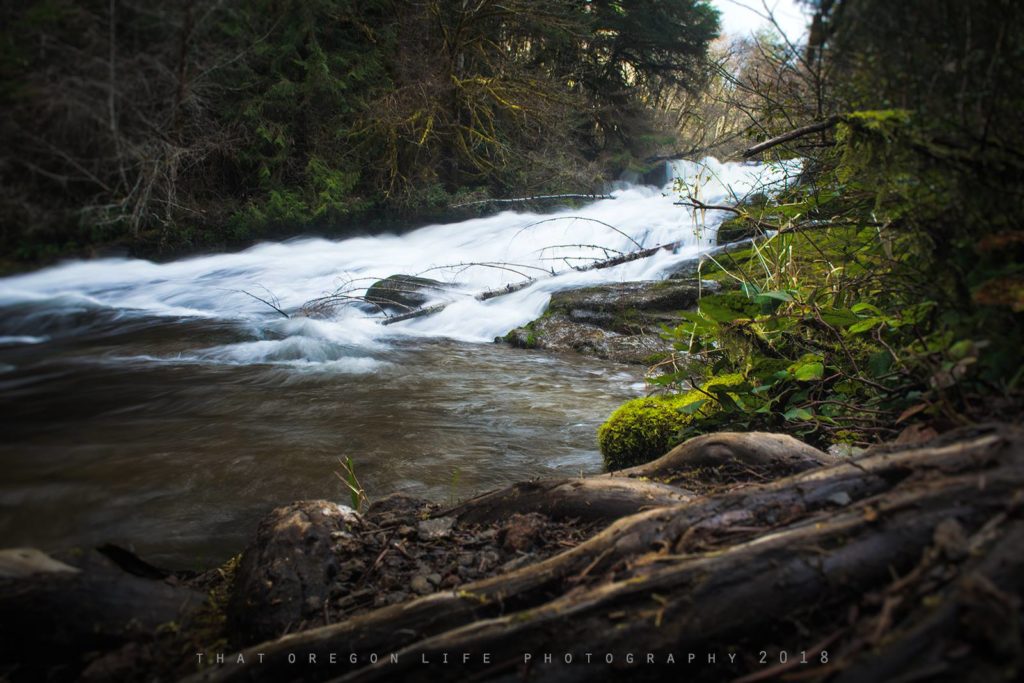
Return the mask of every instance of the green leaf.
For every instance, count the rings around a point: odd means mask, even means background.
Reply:
[[[859,302],[851,307],[852,313],[860,314],[866,311],[876,316],[882,316],[883,314],[879,308],[871,304],[864,302]]]
[[[799,381],[807,381],[818,380],[822,378],[824,373],[824,368],[823,363],[819,362],[802,363],[794,368],[794,377]]]
[[[893,364],[892,356],[886,351],[880,351],[870,355],[868,362],[868,368],[872,376],[876,378],[880,377],[888,373]]]
[[[849,310],[843,309],[827,309],[821,311],[821,318],[827,323],[832,326],[840,329],[849,327],[863,320],[863,319]]]
[[[949,349],[949,353],[952,358],[959,360],[968,356],[972,351],[974,347],[973,341],[969,340],[962,340],[953,344]]]
[[[704,398],[685,405],[679,408],[677,412],[687,415],[691,415],[697,413],[704,405],[708,403],[710,399]]]
[[[765,292],[764,292],[754,297],[754,301],[758,303],[763,303],[767,300],[775,300],[785,302],[789,302],[794,301],[794,297],[790,291],[782,290]]]
[[[728,323],[743,319],[752,319],[758,312],[759,307],[755,306],[747,299],[736,293],[727,293],[729,294],[714,295],[702,298],[698,305],[700,313],[711,320],[721,323]]]
[[[872,329],[885,321],[881,318],[877,317],[874,317],[859,321],[860,322],[849,327],[848,331],[852,334],[859,334]]]
[[[809,421],[814,419],[814,414],[806,408],[792,408],[784,413],[783,417],[789,421]]]

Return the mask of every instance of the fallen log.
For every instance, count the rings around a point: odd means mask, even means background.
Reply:
[[[522,482],[503,489],[472,498],[454,508],[437,513],[437,516],[452,516],[461,524],[485,524],[497,522],[515,513],[539,513],[556,520],[575,519],[582,522],[611,521],[648,509],[687,502],[695,496],[692,492],[669,485],[649,481],[603,478],[573,478]]]
[[[582,199],[592,201],[610,199],[615,199],[611,195],[603,194],[566,193],[568,194],[542,195],[514,198],[491,198],[473,201],[452,205],[451,208],[461,208],[469,206],[492,203],[523,203],[533,201],[560,200],[567,199]]]
[[[78,674],[100,652],[114,651],[126,644],[150,641],[160,628],[172,623],[180,623],[198,610],[203,601],[202,595],[173,580],[151,580],[125,571],[98,552],[88,552],[67,563],[58,561],[35,549],[11,549],[0,552],[0,671],[5,679],[12,663],[16,663],[14,680],[52,680],[58,671],[60,680],[78,679]]]
[[[655,247],[643,249],[623,255],[599,261],[583,266],[574,266],[573,270],[581,272],[592,270],[609,268],[652,256],[661,251],[671,251],[678,248],[682,245],[681,240]],[[428,316],[445,310],[450,304],[446,303],[440,303],[401,314],[391,316],[382,320],[380,324],[389,325],[408,320]],[[474,296],[477,301],[484,301],[520,291],[534,284],[537,280],[533,277],[523,281],[483,292]]]
[[[580,272],[610,268],[652,256],[663,251],[673,251],[683,246],[684,241],[675,241],[598,261],[584,266],[576,266],[571,269]],[[389,325],[438,313],[446,309],[451,304],[446,302],[387,317],[380,321],[380,325]],[[522,281],[482,292],[474,296],[476,300],[483,301],[510,294],[526,289],[537,282],[537,278],[530,278]],[[719,246],[701,253],[693,260],[697,261],[736,249],[757,240],[747,239]],[[555,273],[553,277],[561,273]]]
[[[940,666],[963,673],[965,664],[945,661],[949,652],[963,652],[963,643],[992,658],[990,670],[1011,681],[1023,656],[1020,641],[1004,637],[1018,609],[995,611],[1001,625],[991,633],[971,634],[960,619],[964,614],[985,615],[1000,594],[1004,604],[1019,604],[1021,592],[1020,503],[1024,498],[1024,432],[1018,427],[991,427],[904,450],[880,449],[768,483],[754,484],[623,518],[572,550],[511,573],[371,612],[339,624],[290,635],[243,651],[243,662],[200,672],[193,680],[272,680],[291,678],[367,681],[400,678],[440,680],[517,677],[541,680],[658,676],[662,670],[626,664],[626,652],[665,654],[732,648],[739,657],[733,669],[707,666],[686,669],[694,681],[761,675],[758,650],[802,649],[812,657],[827,649],[829,662],[800,672],[814,681],[841,674],[852,680],[868,680],[876,647],[892,648],[887,670],[908,677]],[[539,666],[541,653],[571,654],[579,663],[587,652],[613,653],[618,664]],[[715,464],[711,440],[674,459]],[[422,661],[438,662],[445,652],[473,654],[474,661],[456,666],[424,666]],[[341,667],[327,664],[329,653],[357,653],[358,662]],[[777,441],[746,463],[765,463],[785,445]],[[788,460],[794,467],[815,454],[808,451]],[[307,663],[298,669],[286,659],[295,652]],[[898,648],[923,654],[901,661]],[[375,666],[367,657],[372,652],[382,658]],[[740,448],[727,455],[747,458]]]
[[[686,502],[695,497],[695,491],[723,482],[731,484],[775,479],[835,462],[835,458],[787,435],[758,432],[746,433],[729,432],[705,435],[691,439],[650,463],[595,477],[539,480],[520,483],[472,498],[454,507],[435,513],[437,517],[452,516],[461,524],[484,524],[497,522],[514,513],[540,513],[557,520],[576,519],[585,522],[603,521],[608,522],[648,509]]]
[[[699,486],[706,486],[726,478],[734,482],[774,479],[837,462],[836,458],[787,435],[758,432],[741,433],[725,432],[704,435],[690,439],[674,448],[663,456],[651,462],[610,473],[610,477],[643,478],[676,485],[686,482]]]

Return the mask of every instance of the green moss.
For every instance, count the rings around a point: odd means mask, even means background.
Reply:
[[[679,435],[683,428],[715,412],[719,407],[717,401],[701,390],[692,390],[681,394],[649,397],[632,400],[619,407],[598,430],[598,443],[603,456],[606,469],[612,471],[645,463],[658,458],[679,442]],[[739,374],[712,378],[704,387],[738,384],[744,380]]]
[[[502,339],[507,343],[517,348],[532,349],[537,348],[539,340],[533,323],[531,323],[522,328],[516,328],[507,333]]]
[[[612,471],[647,462],[665,453],[674,443],[674,439],[682,427],[694,417],[679,410],[699,400],[700,396],[695,391],[684,394],[672,396],[657,396],[632,400],[618,408],[598,430],[598,441],[607,471]]]
[[[754,223],[744,217],[737,217],[726,220],[718,227],[717,234],[717,244],[722,245],[738,241],[753,236],[757,233]]]

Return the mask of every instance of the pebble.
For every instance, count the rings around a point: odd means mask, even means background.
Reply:
[[[453,517],[442,517],[420,521],[417,528],[419,538],[424,541],[447,537],[451,535],[453,526],[455,521]]]
[[[415,575],[410,582],[410,588],[414,591],[422,595],[423,595],[433,592],[433,588],[427,578],[422,575]]]
[[[839,506],[845,506],[849,504],[852,500],[848,493],[844,491],[840,491],[828,497],[828,501],[833,503]]]

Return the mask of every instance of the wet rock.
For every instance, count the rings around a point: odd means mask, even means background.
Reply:
[[[558,315],[537,320],[527,328],[516,328],[505,337],[505,341],[518,348],[533,348],[559,352],[575,352],[624,363],[639,364],[649,364],[660,354],[669,353],[672,345],[654,334],[639,334],[633,335],[610,332],[594,325],[574,322]]]
[[[719,226],[716,232],[716,241],[718,245],[724,245],[751,238],[763,234],[763,230],[757,225],[756,218],[763,215],[768,207],[769,199],[764,193],[756,193],[743,200],[737,207],[747,212],[747,216],[736,216],[723,221]]]
[[[377,309],[398,312],[405,312],[422,306],[432,299],[437,298],[438,293],[445,291],[450,288],[440,281],[410,275],[396,274],[376,282],[369,287],[364,297],[367,303]]]
[[[694,309],[700,294],[719,290],[715,282],[686,282],[677,280],[616,283],[555,293],[544,316],[524,327],[512,330],[504,340],[519,348],[535,348],[553,351],[571,351],[625,363],[651,364],[672,350],[672,344],[661,337],[661,326],[678,324],[680,311]]]
[[[547,311],[551,314],[560,314],[575,322],[593,324],[608,330],[628,334],[652,327],[663,321],[675,319],[675,313],[695,307],[702,290],[697,283],[663,280],[614,283],[553,293]],[[711,282],[703,282],[703,291],[716,288],[718,284]]]
[[[161,627],[171,622],[184,623],[196,614],[206,602],[207,594],[187,587],[175,579],[159,580],[139,577],[124,570],[104,555],[94,550],[54,558],[35,548],[3,550],[0,581],[0,668],[2,680],[139,680],[137,662],[149,656],[136,643],[149,643]],[[124,675],[134,669],[136,676]],[[82,669],[93,663],[90,672]]]
[[[426,541],[446,537],[450,535],[455,521],[454,517],[442,517],[420,521],[417,527],[418,539]]]
[[[260,523],[255,540],[245,552],[238,568],[227,612],[230,627],[246,644],[277,637],[290,626],[296,626],[303,621],[322,618],[322,607],[332,593],[332,584],[338,572],[336,553],[354,555],[362,551],[361,542],[355,534],[364,525],[360,516],[348,508],[325,500],[296,502],[274,510]]]

